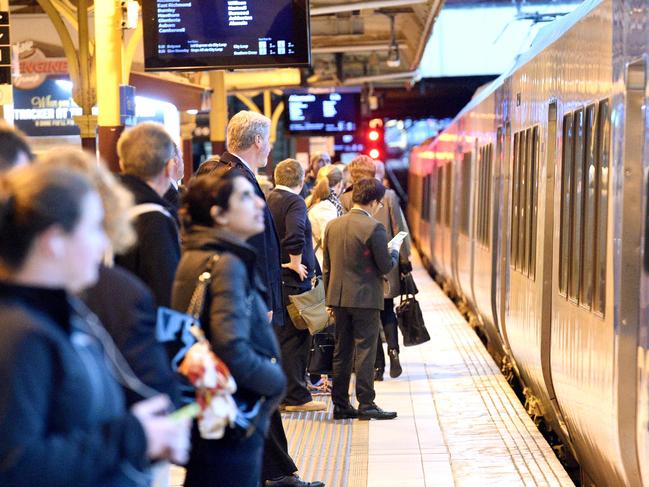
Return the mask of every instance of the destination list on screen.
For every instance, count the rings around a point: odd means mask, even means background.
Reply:
[[[158,55],[162,57],[191,56],[201,57],[228,56],[290,56],[295,54],[295,46],[292,5],[291,0],[274,1],[256,0],[226,0],[208,1],[156,0],[157,13]]]
[[[336,93],[325,94],[302,93],[298,94],[291,94],[288,98],[289,130],[295,132],[310,132],[337,133],[354,132],[357,126],[356,95]]]

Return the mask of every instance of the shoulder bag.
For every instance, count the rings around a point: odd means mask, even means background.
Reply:
[[[329,315],[326,311],[324,282],[321,276],[314,276],[312,289],[303,293],[295,295],[289,295],[290,302],[287,308],[292,321],[295,327],[300,330],[309,330],[310,334],[313,335],[323,330],[329,323]]]
[[[412,346],[421,344],[430,340],[430,337],[425,326],[422,313],[418,302],[414,297],[415,289],[407,287],[401,291],[400,302],[395,311],[398,321],[398,326],[403,338],[404,346]],[[413,286],[415,281],[412,281]]]

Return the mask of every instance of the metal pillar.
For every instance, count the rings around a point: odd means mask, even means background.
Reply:
[[[95,0],[95,54],[97,99],[99,112],[98,120],[99,130],[99,153],[113,171],[119,171],[119,163],[116,148],[118,139],[122,132],[124,127],[121,123],[120,108],[120,93],[119,88],[122,81],[122,62],[121,58],[122,50],[121,13],[118,1],[112,0]]]
[[[96,154],[96,137],[97,117],[92,114],[92,109],[95,97],[92,92],[91,77],[92,59],[90,53],[90,41],[88,21],[88,0],[78,0],[77,5],[78,34],[79,44],[79,67],[80,75],[79,82],[74,84],[74,98],[79,101],[82,111],[82,115],[75,117],[75,122],[79,125],[81,134],[82,148]]]

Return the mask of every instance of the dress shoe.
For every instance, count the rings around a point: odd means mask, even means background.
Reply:
[[[388,352],[390,363],[390,371],[389,373],[391,378],[395,378],[399,377],[402,373],[402,369],[399,358],[399,352],[395,349],[389,349]]]
[[[383,381],[384,369],[379,368],[375,368],[374,373],[374,381]]]
[[[267,480],[263,483],[265,487],[325,487],[324,483],[320,481],[316,481],[310,482],[300,479],[298,475],[295,474],[286,476],[271,480]]]
[[[353,419],[358,418],[359,414],[358,410],[349,405],[349,407],[341,408],[334,406],[333,417],[334,420]]]
[[[384,411],[380,408],[374,404],[363,408],[359,408],[358,412],[358,416],[360,420],[368,420],[372,419],[383,420],[388,420],[393,419],[397,417],[397,412],[392,412]]]
[[[323,411],[327,408],[326,404],[322,402],[310,401],[300,405],[284,405],[284,412],[302,412]]]

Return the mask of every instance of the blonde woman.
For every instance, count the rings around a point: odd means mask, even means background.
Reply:
[[[135,373],[146,385],[169,396],[173,403],[180,405],[180,398],[175,376],[170,367],[166,352],[155,336],[156,308],[151,292],[135,275],[112,263],[112,253],[121,253],[129,249],[136,241],[136,234],[132,227],[128,212],[134,202],[130,192],[123,187],[103,163],[89,153],[69,148],[57,148],[48,152],[38,163],[47,165],[79,170],[90,180],[100,196],[104,209],[103,227],[110,244],[104,264],[99,268],[99,281],[83,293],[82,298],[91,310],[96,314]],[[132,391],[126,390],[127,403],[131,404],[143,398]]]
[[[329,165],[321,168],[318,173],[318,178],[313,190],[312,194],[307,202],[308,210],[308,216],[311,223],[313,235],[313,245],[316,250],[316,257],[321,265],[322,263],[323,250],[322,245],[326,225],[332,220],[343,215],[345,211],[338,198],[342,191],[344,182],[343,174],[341,170],[334,165]]]

